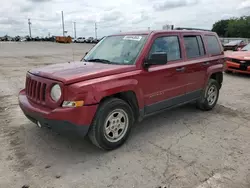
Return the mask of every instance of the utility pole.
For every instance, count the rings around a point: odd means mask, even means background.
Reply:
[[[97,40],[97,25],[95,21],[95,37]]]
[[[65,36],[64,25],[64,19],[63,10],[62,12],[62,22],[63,32],[63,36]]]
[[[29,33],[31,39],[31,23],[29,18],[28,20],[29,28]]]
[[[74,22],[74,36],[75,34],[74,38],[76,39],[76,22]]]
[[[150,27],[148,27],[148,31],[150,31]]]

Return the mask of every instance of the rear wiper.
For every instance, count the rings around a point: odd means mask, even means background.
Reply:
[[[95,62],[108,63],[113,63],[108,60],[104,59],[89,59],[85,61],[91,62]]]

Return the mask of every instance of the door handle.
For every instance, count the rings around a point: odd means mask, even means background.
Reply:
[[[205,65],[210,65],[210,62],[203,62],[202,65],[207,66]]]
[[[181,72],[185,70],[185,67],[179,67],[181,68],[176,68],[177,73],[178,72]]]

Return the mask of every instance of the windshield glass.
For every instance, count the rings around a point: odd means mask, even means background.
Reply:
[[[245,51],[250,51],[250,44],[247,45],[243,48],[240,50]]]
[[[129,64],[127,65],[135,64],[135,61],[144,44],[146,39],[146,35],[140,35],[142,36],[136,35],[129,35],[127,36],[112,36],[104,38],[101,42],[96,45],[84,58],[85,61],[99,62],[113,64]]]

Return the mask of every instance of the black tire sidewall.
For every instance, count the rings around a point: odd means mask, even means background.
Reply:
[[[131,130],[131,128],[133,124],[134,121],[133,114],[132,110],[128,104],[122,100],[116,99],[104,105],[100,110],[97,115],[95,125],[93,126],[96,126],[95,133],[96,139],[100,147],[104,149],[109,150],[114,149],[122,145],[127,139]],[[126,132],[123,138],[116,142],[110,142],[106,139],[104,131],[104,124],[106,120],[106,119],[111,112],[115,110],[116,109],[120,109],[124,110],[128,117],[129,121],[128,127]]]

